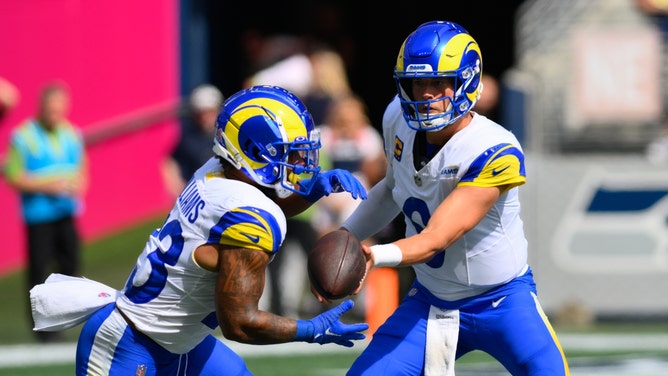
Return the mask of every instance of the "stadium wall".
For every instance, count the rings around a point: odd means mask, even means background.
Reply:
[[[542,306],[546,311],[556,316],[573,314],[568,310],[576,309],[601,318],[648,317],[666,319],[668,310],[668,295],[661,286],[668,286],[668,222],[665,217],[668,210],[668,177],[662,169],[647,162],[643,156],[611,154],[555,156],[529,153],[526,158],[528,183],[521,188],[523,220],[529,243],[529,261],[534,271]]]

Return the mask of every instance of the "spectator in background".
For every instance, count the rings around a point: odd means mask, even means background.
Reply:
[[[484,74],[481,79],[482,89],[480,96],[476,104],[475,111],[479,114],[483,115],[496,122],[498,122],[499,85],[499,83],[495,77],[488,74]]]
[[[324,124],[319,125],[323,146],[321,154],[322,164],[328,168],[341,168],[352,172],[368,190],[384,177],[387,164],[383,147],[383,141],[379,132],[371,125],[368,117],[365,103],[355,95],[351,94],[333,99],[327,110]],[[360,201],[341,195],[332,195],[323,198],[319,201],[314,214],[313,223],[318,232],[318,236],[322,236],[331,231],[338,229],[343,222],[353,211]]]
[[[216,124],[216,119],[224,99],[222,94],[215,86],[208,84],[202,84],[193,89],[189,98],[189,106],[186,117],[182,120],[180,138],[175,148],[170,155],[164,162],[162,168],[162,174],[168,191],[175,197],[179,195],[194,172],[198,168],[212,156],[212,141]]]
[[[26,228],[28,252],[28,282],[29,288],[43,282],[50,273],[55,272],[68,275],[75,275],[79,273],[80,265],[80,238],[74,218],[82,211],[81,199],[88,185],[87,159],[83,140],[79,130],[67,120],[70,104],[70,95],[66,84],[57,82],[46,85],[41,92],[36,116],[26,121],[13,130],[6,160],[5,176],[8,183],[20,193],[23,220]],[[38,340],[47,342],[59,339],[58,333],[36,332]]]
[[[291,39],[294,46],[292,54],[279,58],[274,62],[252,73],[245,81],[244,86],[249,86],[263,84],[276,85],[284,87],[294,92],[301,97],[310,109],[315,123],[320,125],[324,120],[325,112],[330,101],[337,97],[352,94],[344,61],[338,52],[328,47],[315,42],[298,44],[299,39],[295,37]],[[284,43],[285,38],[266,38],[264,44],[269,45],[276,43]],[[275,49],[264,47],[270,52]]]
[[[310,88],[312,77],[312,70],[306,54],[306,44],[303,38],[289,34],[280,34],[266,35],[255,29],[245,30],[242,37],[246,55],[249,61],[243,84],[246,88],[256,85],[277,85],[285,88],[300,96],[305,95]]]
[[[0,121],[17,105],[20,98],[19,92],[15,85],[6,79],[0,76]]]
[[[289,33],[267,34],[261,30],[254,28],[246,29],[242,32],[241,41],[247,61],[244,67],[247,70],[241,73],[248,79],[253,75],[267,68],[288,57],[303,53],[305,49],[305,43],[304,38]],[[245,81],[244,86],[252,86],[251,82]]]
[[[345,97],[353,94],[349,81],[344,61],[338,52],[328,48],[320,46],[315,48],[308,54],[312,75],[310,86],[308,91],[304,97],[305,104],[309,107],[316,124],[323,124],[326,120],[326,116],[327,110],[331,102],[341,97]]]

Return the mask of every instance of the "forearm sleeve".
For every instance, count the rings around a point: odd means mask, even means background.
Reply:
[[[384,178],[369,191],[367,199],[361,202],[354,212],[346,220],[342,225],[347,230],[361,240],[365,239],[376,234],[392,221],[400,212],[400,209],[393,200],[391,192],[387,184],[386,178]]]

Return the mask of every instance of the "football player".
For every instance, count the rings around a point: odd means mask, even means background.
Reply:
[[[257,86],[241,91],[227,99],[218,117],[213,149],[215,155],[197,171],[181,193],[163,225],[151,234],[117,300],[103,307],[88,318],[81,331],[76,354],[76,375],[250,375],[244,360],[213,335],[218,326],[227,339],[250,344],[272,344],[296,341],[337,344],[349,347],[357,340],[365,338],[366,324],[343,324],[339,317],[353,306],[353,302],[348,300],[310,320],[298,320],[276,315],[257,308],[263,291],[267,266],[279,249],[286,235],[286,215],[293,215],[305,209],[324,195],[336,192],[348,192],[354,197],[367,198],[363,186],[349,172],[342,170],[321,171],[318,162],[319,137],[309,113],[301,101],[290,92],[275,86]]]
[[[416,275],[413,285],[397,309],[373,335],[371,342],[353,364],[347,375],[454,375],[454,360],[474,350],[484,351],[494,357],[513,375],[569,375],[569,368],[555,333],[539,305],[532,271],[527,262],[527,244],[520,215],[518,187],[527,181],[523,150],[515,136],[500,125],[472,110],[482,91],[482,56],[478,44],[464,28],[452,22],[434,21],[422,24],[406,38],[399,52],[394,71],[397,94],[387,107],[383,119],[383,132],[388,162],[386,177],[369,191],[369,196],[342,225],[360,239],[366,239],[388,224],[400,211],[405,215],[406,237],[391,243],[363,247],[367,257],[367,268],[412,266]]]

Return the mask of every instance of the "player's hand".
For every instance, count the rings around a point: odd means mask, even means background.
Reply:
[[[310,289],[311,291],[311,292],[318,301],[323,304],[330,304],[331,302],[330,300],[324,297],[311,285]]]
[[[366,338],[362,331],[367,330],[369,326],[365,323],[347,324],[340,321],[340,317],[354,306],[353,300],[347,300],[339,305],[309,320],[297,320],[297,334],[295,340],[321,344],[332,343],[347,347],[351,347],[354,345],[353,340],[361,340]]]
[[[324,196],[328,196],[332,193],[349,192],[354,200],[358,198],[367,199],[367,194],[366,190],[362,184],[353,174],[346,170],[340,169],[334,169],[327,171],[322,171],[317,174],[315,178],[303,180],[300,185],[305,188],[304,191],[309,192],[305,199],[311,202],[315,202]]]
[[[365,257],[366,261],[366,268],[363,280],[360,282],[360,286],[350,295],[355,295],[359,293],[362,289],[367,276],[368,276],[374,266],[375,261],[373,257],[373,254],[369,245],[364,243],[361,244],[361,249]]]

